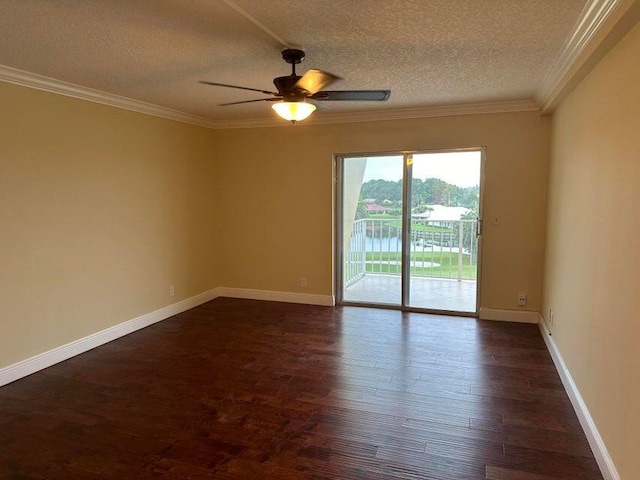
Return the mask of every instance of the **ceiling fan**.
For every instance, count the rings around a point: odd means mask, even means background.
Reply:
[[[305,52],[299,49],[284,49],[282,53],[282,58],[293,67],[291,75],[274,78],[273,82],[278,92],[206,81],[198,82],[204,84],[259,92],[270,96],[269,98],[265,98],[219,104],[225,106],[265,101],[270,102],[276,102],[271,106],[279,116],[294,123],[308,117],[319,105],[315,101],[386,101],[390,95],[390,90],[352,90],[332,91],[321,90],[341,78],[325,71],[312,69],[301,76],[296,74],[296,65],[301,63],[305,57]]]

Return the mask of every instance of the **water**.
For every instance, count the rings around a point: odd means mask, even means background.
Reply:
[[[402,252],[402,241],[401,237],[374,238],[367,236],[365,238],[365,252]],[[428,245],[415,244],[411,244],[411,251],[420,252],[424,251],[427,252],[445,252],[458,253],[459,251],[458,246],[443,246],[427,244]],[[353,250],[351,251],[357,251],[358,246],[358,242],[353,242],[352,246]],[[467,254],[469,253],[467,249],[463,249],[463,253]]]
[[[402,252],[402,241],[401,237],[374,238],[367,236],[365,238],[365,252],[377,252],[381,251],[396,252]]]

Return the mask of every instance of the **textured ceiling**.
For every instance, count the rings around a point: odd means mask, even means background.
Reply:
[[[272,78],[291,72],[279,55],[285,45],[302,47],[308,55],[298,73],[310,68],[323,69],[344,78],[330,89],[392,89],[391,99],[387,103],[331,102],[327,111],[331,113],[532,99],[549,68],[555,63],[586,2],[581,0],[276,0],[3,0],[0,21],[0,64],[218,121],[272,117],[268,102],[218,108],[219,103],[260,98],[260,94],[197,84],[199,79],[273,90]]]

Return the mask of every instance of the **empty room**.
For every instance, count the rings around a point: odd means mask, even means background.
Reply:
[[[6,0],[0,24],[0,479],[232,479],[635,480],[640,477],[640,279],[638,204],[640,200],[640,0],[517,0],[349,1],[171,0],[91,1]]]

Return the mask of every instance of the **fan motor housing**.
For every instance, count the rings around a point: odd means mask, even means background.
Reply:
[[[281,100],[285,102],[309,102],[314,103],[315,100],[332,101],[386,101],[390,94],[390,90],[357,90],[323,91],[325,87],[340,79],[340,77],[324,71],[315,69],[309,70],[302,76],[296,74],[296,65],[301,63],[305,58],[305,52],[299,49],[289,48],[282,51],[282,57],[291,67],[291,75],[274,78],[273,82],[277,89],[277,93],[260,89],[207,81],[199,81],[203,84],[259,92],[270,96],[267,98],[225,103],[218,105],[223,106],[242,104],[265,101],[270,102]]]
[[[297,75],[288,75],[290,76],[276,77],[273,82],[277,89],[280,94],[283,95],[285,101],[292,99],[298,99],[305,96],[305,90],[299,88],[295,86],[298,80],[302,77]]]

